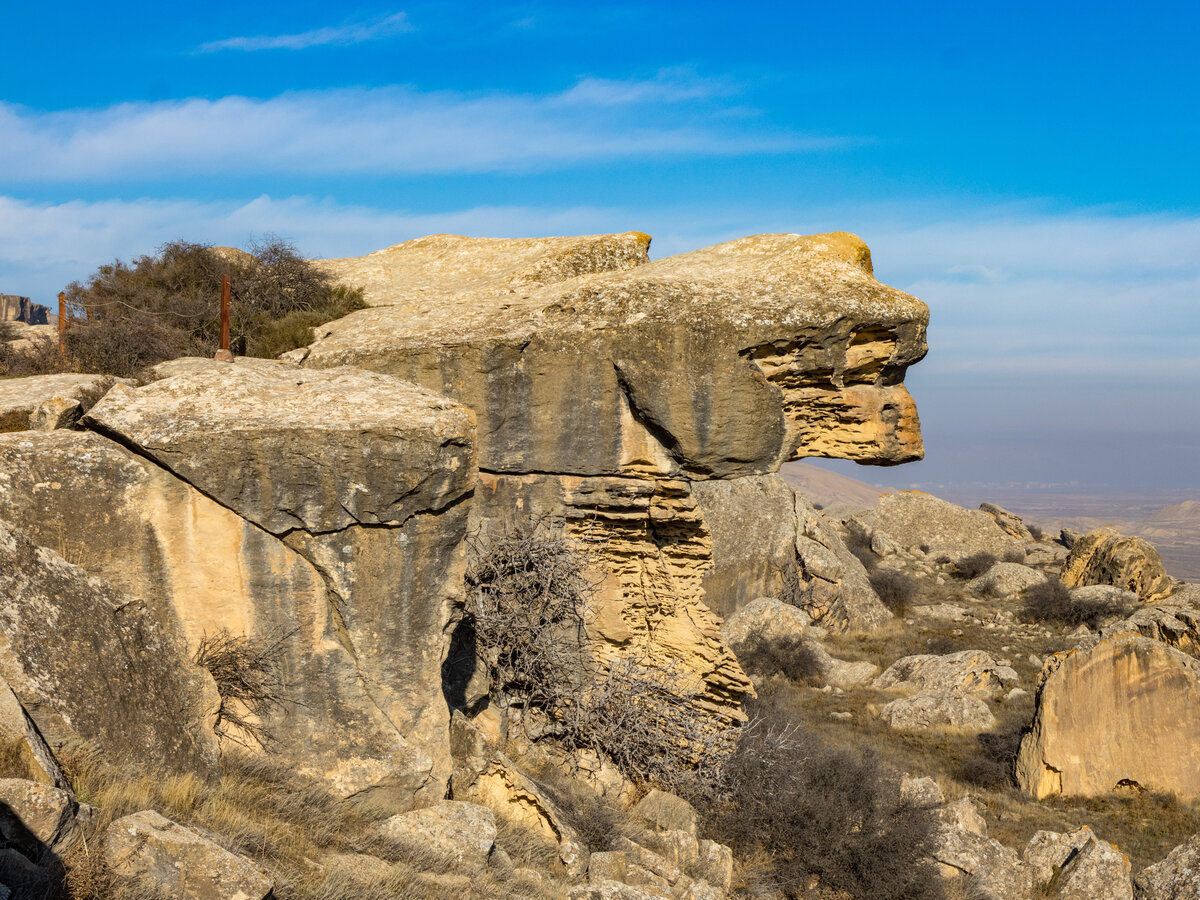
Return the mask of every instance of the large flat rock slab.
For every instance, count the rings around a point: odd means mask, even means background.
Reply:
[[[108,376],[88,374],[56,374],[9,378],[0,378],[0,432],[17,431],[30,429],[35,412],[42,404],[57,398],[66,401],[79,401],[90,394],[105,391],[114,381]]]
[[[1025,792],[1039,799],[1049,796],[1099,796],[1131,783],[1147,790],[1174,794],[1187,801],[1200,797],[1200,661],[1150,638],[1128,634],[1104,640],[1088,650],[1063,652],[1048,659],[1041,675],[1034,724],[1022,741],[1016,767],[1017,781]]]
[[[399,525],[418,512],[435,512],[458,501],[475,483],[474,414],[460,405],[419,386],[376,373],[350,369],[303,371],[284,364],[234,365],[199,360],[186,370],[138,389],[116,387],[86,416],[85,423],[138,450],[229,508],[275,535],[299,528],[312,534],[336,531],[352,525]]]
[[[479,414],[480,468],[496,472],[601,475],[653,472],[699,478],[771,473],[785,460],[818,455],[889,464],[919,458],[923,453],[915,404],[902,383],[906,368],[923,357],[928,310],[919,300],[874,280],[867,246],[850,234],[761,235],[627,268],[629,235],[587,238],[590,257],[611,260],[610,272],[589,261],[571,276],[549,244],[539,262],[531,262],[529,242],[484,242],[445,236],[410,242],[331,268],[351,283],[367,274],[371,307],[322,327],[303,361],[306,369],[353,365],[415,381],[463,402]],[[555,271],[554,281],[527,276],[541,265]],[[455,262],[426,269],[431,256]]]

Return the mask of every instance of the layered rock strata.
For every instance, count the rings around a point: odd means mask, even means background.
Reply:
[[[1124,535],[1113,527],[1103,527],[1087,533],[1075,541],[1061,571],[1061,581],[1069,587],[1085,585],[1110,585],[1134,592],[1144,602],[1151,603],[1163,600],[1175,592],[1177,584],[1165,571],[1158,551],[1142,538]]]
[[[888,618],[857,564],[783,486],[770,477],[786,459],[826,455],[888,465],[922,456],[916,409],[903,384],[904,371],[924,355],[927,309],[920,301],[874,281],[867,247],[854,235],[761,235],[649,263],[646,235],[631,234],[524,241],[481,240],[441,235],[401,244],[359,259],[322,262],[335,277],[364,286],[371,307],[321,327],[314,345],[293,355],[308,369],[352,365],[404,378],[444,393],[477,411],[481,485],[471,515],[482,530],[548,516],[587,532],[604,557],[598,570],[606,575],[597,610],[599,651],[662,656],[679,663],[705,687],[708,704],[730,714],[750,685],[719,639],[719,614],[781,587],[777,570],[795,573],[822,598],[814,612],[838,627],[871,627]],[[726,526],[744,511],[764,520],[758,497],[787,511],[780,528],[755,546]]]

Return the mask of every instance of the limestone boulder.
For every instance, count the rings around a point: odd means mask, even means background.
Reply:
[[[1046,575],[1028,566],[1017,563],[998,562],[986,572],[966,583],[968,589],[982,596],[1003,598],[1016,597],[1028,588],[1046,581]]]
[[[974,895],[987,900],[1010,900],[1023,896],[1026,878],[1020,860],[1016,852],[989,838],[986,823],[972,802],[967,797],[946,805],[938,809],[938,827],[935,835],[932,856],[948,879],[968,880]]]
[[[1031,839],[1023,854],[1030,896],[1061,898],[1065,900],[1133,900],[1129,859],[1112,845],[1097,838],[1087,825],[1067,835],[1039,830]]]
[[[1019,683],[1019,676],[1011,667],[1001,665],[989,654],[983,651],[968,650],[945,655],[922,654],[902,658],[887,668],[871,685],[878,689],[891,689],[915,691],[933,691],[961,694],[996,695]]]
[[[1196,835],[1173,849],[1165,859],[1144,869],[1134,878],[1134,897],[1138,900],[1200,900],[1200,835]]]
[[[82,374],[56,374],[0,379],[0,432],[25,430],[34,426],[35,415],[44,404],[48,404],[37,418],[37,427],[45,429],[51,418],[51,410],[58,407],[60,419],[75,401],[93,401],[116,381],[109,376]]]
[[[1029,529],[1019,516],[995,504],[988,502],[980,503],[979,509],[993,518],[1003,531],[1022,542],[1033,542],[1033,537]]]
[[[692,805],[676,795],[653,788],[632,810],[633,814],[654,828],[660,831],[684,831],[696,837],[698,827],[698,814]]]
[[[569,243],[493,241],[441,235],[408,242],[355,261],[328,263],[339,278],[364,280],[372,307],[322,327],[303,364],[307,367],[354,365],[415,381],[467,404],[479,414],[480,467],[490,471],[606,475],[650,471],[723,477],[774,472],[782,461],[803,456],[837,456],[873,462],[899,462],[922,455],[915,405],[901,383],[905,369],[925,355],[926,306],[874,280],[866,245],[852,235],[760,235],[648,263],[645,235],[598,236]]]
[[[148,605],[120,591],[30,540],[0,519],[0,673],[44,736],[55,744],[78,738],[92,741],[115,757],[181,770],[213,771],[218,755],[212,727],[218,699],[211,677],[192,662],[182,641],[154,615]]]
[[[1111,526],[1090,531],[1075,542],[1063,565],[1060,577],[1063,583],[1069,587],[1104,584],[1132,591],[1144,602],[1151,603],[1163,600],[1174,592],[1176,585],[1174,580],[1166,573],[1157,550],[1142,538],[1124,535]]]
[[[1109,636],[1126,632],[1135,632],[1166,644],[1191,656],[1200,658],[1200,610],[1176,606],[1156,606],[1140,608],[1127,618],[1105,629],[1104,634]]]
[[[725,620],[722,631],[725,640],[736,653],[742,653],[761,641],[789,641],[802,639],[808,631],[811,620],[809,615],[795,606],[769,597],[764,597],[752,601]]]
[[[117,819],[106,829],[102,852],[116,883],[133,889],[149,887],[181,900],[266,900],[273,895],[273,885],[257,866],[247,859],[229,852],[195,830],[174,822],[151,809]]]
[[[859,518],[860,526],[870,535],[881,533],[901,547],[918,547],[928,554],[941,552],[954,557],[980,553],[989,553],[999,558],[1021,546],[1021,542],[1003,530],[993,517],[981,510],[968,510],[925,493],[914,491],[902,491],[881,496],[874,510]]]
[[[416,856],[431,855],[439,864],[452,866],[483,867],[495,845],[496,829],[494,813],[486,807],[461,801],[442,801],[432,806],[389,818],[380,827],[382,834],[406,848]]]
[[[778,475],[695,482],[691,488],[713,540],[712,563],[703,580],[707,604],[725,617],[733,616],[743,605],[762,596],[774,596],[800,606],[816,623],[836,631],[869,631],[892,620],[892,616],[879,600],[860,560],[848,550],[832,522]]]
[[[987,703],[975,696],[950,691],[922,691],[910,697],[900,698],[884,705],[880,711],[880,717],[892,728],[899,731],[915,731],[948,728],[960,728],[980,731],[994,727],[996,720]]]
[[[1104,640],[1089,649],[1057,654],[1046,661],[1040,677],[1033,726],[1022,740],[1016,766],[1017,781],[1023,790],[1037,799],[1055,795],[1094,796],[1107,794],[1120,786],[1133,784],[1148,790],[1172,793],[1189,800],[1200,796],[1200,716],[1195,714],[1200,703],[1200,661],[1142,635],[1125,634]]]
[[[400,525],[419,512],[437,512],[457,502],[474,485],[473,417],[470,411],[424,388],[370,372],[343,369],[309,372],[282,364],[252,366],[226,365],[208,360],[206,370],[165,378],[138,389],[116,388],[90,411],[84,423],[136,449],[247,520],[278,536],[298,529],[315,535],[338,531],[353,525]]]
[[[0,435],[0,516],[20,523],[34,542],[54,549],[96,577],[137,599],[160,636],[180,636],[184,659],[191,655],[205,636],[225,631],[235,636],[280,643],[288,704],[265,725],[300,772],[326,780],[334,791],[346,795],[369,789],[393,791],[396,803],[420,788],[441,794],[449,774],[448,713],[440,687],[448,631],[461,605],[465,515],[417,516],[394,535],[383,527],[343,533],[341,547],[356,574],[373,571],[373,600],[354,605],[339,597],[324,571],[293,548],[144,457],[94,433],[57,431]],[[95,663],[99,670],[76,666],[82,698],[90,690],[87,679],[117,677],[110,661],[124,657],[119,653]],[[132,680],[121,692],[136,706]],[[17,682],[8,679],[23,701]],[[32,561],[25,577],[37,571]]]
[[[87,841],[95,831],[98,815],[92,807],[78,802],[68,791],[25,779],[0,779],[0,832],[7,847],[13,847],[33,862],[41,864],[64,854]]]
[[[68,782],[47,742],[10,687],[0,679],[0,741],[15,749],[19,759],[19,768],[23,768],[25,777],[42,784],[64,789],[68,787]]]

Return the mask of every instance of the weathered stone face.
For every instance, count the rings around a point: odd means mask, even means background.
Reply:
[[[27,433],[0,436],[0,515],[22,522],[36,542],[50,546],[134,596],[143,598],[161,628],[183,635],[192,650],[204,635],[226,629],[235,635],[284,640],[286,694],[294,703],[268,726],[279,740],[273,751],[292,755],[301,771],[327,779],[335,790],[347,794],[377,786],[404,792],[448,777],[448,713],[441,692],[440,665],[450,624],[461,602],[465,509],[454,508],[438,530],[419,515],[398,529],[365,529],[324,536],[297,532],[289,540],[320,546],[335,538],[340,542],[308,561],[291,547],[145,459],[96,434],[75,432]],[[352,591],[359,581],[369,581],[370,590]]]
[[[1146,541],[1138,537],[1122,535],[1115,528],[1106,527],[1091,531],[1077,540],[1063,564],[1061,579],[1068,587],[1083,585],[1110,585],[1132,591],[1144,602],[1155,602],[1165,599],[1175,591],[1176,583],[1165,571],[1159,553]]]
[[[905,369],[924,355],[927,308],[919,301],[873,280],[866,246],[855,237],[841,233],[817,236],[763,235],[629,268],[628,235],[589,239],[594,257],[578,276],[545,283],[514,278],[510,253],[528,251],[527,242],[483,242],[445,236],[414,241],[361,259],[336,261],[332,269],[351,281],[369,271],[370,308],[325,326],[303,363],[309,368],[351,364],[416,381],[466,403],[479,414],[480,467],[490,471],[596,475],[651,471],[700,478],[767,473],[789,458],[830,455],[885,464],[920,458],[922,452],[915,406],[901,383]],[[402,287],[431,257],[472,260],[469,272],[443,266]]]
[[[1124,782],[1132,782],[1148,790],[1171,793],[1188,800],[1200,797],[1200,672],[1198,661],[1159,642],[1137,635],[1123,635],[1103,641],[1089,650],[1056,654],[1047,661],[1041,675],[1034,724],[1021,743],[1016,772],[1019,785],[1037,799],[1055,795],[1092,796],[1107,794]]]
[[[871,535],[882,534],[902,548],[917,546],[932,552],[942,551],[954,555],[988,553],[1000,557],[1022,544],[1003,530],[992,516],[982,510],[968,510],[920,491],[902,491],[881,496],[875,509],[860,517],[860,523]]]
[[[82,736],[118,758],[179,770],[213,770],[217,757],[217,743],[211,729],[218,701],[210,676],[189,660],[186,646],[143,604],[30,540],[0,519],[0,673],[42,731],[54,743]]]

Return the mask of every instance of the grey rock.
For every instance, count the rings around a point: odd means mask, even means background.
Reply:
[[[381,833],[420,855],[431,854],[440,864],[454,866],[483,867],[495,845],[496,831],[495,818],[492,810],[480,805],[458,801],[443,801],[429,807],[392,817],[384,821],[380,827]]]
[[[1028,891],[1064,900],[1133,900],[1129,860],[1113,846],[1097,838],[1087,825],[1069,834],[1040,831],[1035,834],[1024,851],[1023,860],[1027,870]]]
[[[1171,851],[1165,859],[1144,869],[1134,878],[1134,895],[1137,900],[1200,900],[1200,835],[1195,835]]]
[[[967,583],[966,587],[977,594],[990,597],[1015,597],[1028,588],[1046,581],[1046,575],[1020,563],[999,562],[986,572]]]
[[[1020,677],[1009,666],[1002,666],[987,652],[975,650],[967,650],[945,655],[922,654],[902,658],[891,665],[871,685],[878,689],[900,689],[968,694],[993,695],[1017,683]]]
[[[977,697],[954,692],[940,692],[928,691],[892,701],[881,709],[880,716],[892,728],[898,730],[921,730],[953,727],[982,730],[994,727],[997,722],[987,704]]]

